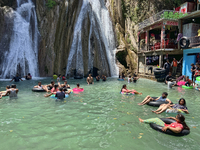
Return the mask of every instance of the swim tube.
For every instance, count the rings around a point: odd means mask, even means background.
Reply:
[[[135,95],[134,91],[133,93],[130,93],[120,92],[120,94],[125,95]]]
[[[185,85],[186,82],[184,81],[180,81],[176,84],[179,86]]]
[[[197,77],[196,80],[199,81],[200,81],[200,77]]]
[[[119,81],[124,81],[124,79],[116,79]]]
[[[40,88],[33,88],[32,91],[35,92],[46,92],[44,89]]]
[[[167,134],[175,136],[184,136],[189,134],[190,132],[190,130],[186,130],[186,129],[183,130],[179,133],[175,133],[172,131],[168,129],[167,130],[166,132],[162,131],[162,129],[163,127],[153,123],[150,123],[150,127],[157,131]],[[170,124],[176,122],[175,120],[166,118],[160,118],[161,120],[167,124]]]
[[[56,95],[51,95],[50,98],[52,98],[56,99],[58,98],[54,96]],[[69,97],[69,95],[67,94],[65,94],[65,98]]]
[[[73,91],[75,93],[79,93],[84,91],[84,89],[82,89],[74,88]]]
[[[147,105],[155,107],[158,107],[162,104],[168,104],[168,102],[158,101],[149,101],[151,102],[147,103]],[[152,97],[153,99],[157,99],[159,97]]]
[[[185,89],[193,89],[193,86],[188,87],[188,86],[183,85],[182,88]]]

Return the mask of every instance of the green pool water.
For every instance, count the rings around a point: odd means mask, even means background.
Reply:
[[[96,150],[100,149],[117,150],[127,150],[131,149],[138,150],[170,150],[168,149],[178,150],[182,149],[189,150],[196,150],[200,149],[200,123],[199,116],[200,100],[199,98],[200,92],[189,89],[175,88],[168,90],[166,85],[145,79],[141,79],[136,83],[129,84],[125,81],[119,81],[115,78],[109,78],[107,82],[100,82],[90,86],[86,85],[85,80],[68,80],[68,82],[73,89],[78,81],[85,90],[83,94],[71,94],[69,98],[64,102],[55,102],[55,99],[43,97],[44,93],[35,93],[31,91],[32,87],[37,84],[38,80],[26,81],[16,83],[19,90],[18,100],[10,100],[7,98],[0,99],[0,137],[1,141],[0,150],[27,150],[31,149],[42,150],[72,150]],[[162,117],[175,116],[174,114],[170,115],[165,113],[157,115],[150,111],[156,108],[148,106],[140,106],[136,105],[148,95],[155,96],[159,96],[165,91],[169,93],[169,99],[175,103],[182,97],[185,97],[190,114],[185,115],[187,123],[191,129],[191,133],[187,136],[181,137],[176,137],[164,134],[151,129],[149,125],[139,123],[138,117],[145,119],[155,117]],[[142,96],[137,95],[131,96],[120,95],[119,92],[123,84],[127,84],[128,89],[135,89],[142,92]],[[0,91],[3,91],[5,86],[12,83],[5,81],[0,81]],[[45,84],[49,83],[51,79],[39,79]]]

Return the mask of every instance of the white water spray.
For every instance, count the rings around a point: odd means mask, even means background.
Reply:
[[[113,28],[111,20],[109,14],[109,12],[105,6],[104,1],[102,0],[83,0],[83,4],[76,23],[74,32],[72,45],[70,51],[67,64],[66,75],[69,74],[73,74],[73,70],[75,69],[76,70],[76,74],[84,76],[84,67],[83,56],[82,37],[84,28],[83,23],[88,16],[89,16],[90,20],[90,27],[88,43],[88,60],[84,60],[89,62],[88,63],[88,71],[92,69],[93,68],[94,56],[94,49],[92,49],[92,45],[91,38],[92,34],[94,34],[96,39],[98,39],[99,58],[100,62],[101,60],[102,66],[105,66],[104,71],[110,72],[111,76],[117,76],[118,74],[118,67],[116,66],[115,55],[116,48],[115,45],[115,40]],[[108,62],[109,66],[109,68],[106,67],[106,62]],[[103,50],[104,48],[106,52],[106,57]]]
[[[39,76],[38,65],[38,38],[37,19],[35,9],[35,7],[31,0],[17,0],[17,5],[18,5],[17,9],[14,13],[15,17],[14,18],[14,23],[13,32],[10,43],[9,50],[3,55],[5,55],[5,59],[3,60],[2,69],[2,73],[0,76],[2,78],[9,78],[13,76],[17,73],[18,73],[22,76],[26,75],[27,73],[31,73],[32,76]]]

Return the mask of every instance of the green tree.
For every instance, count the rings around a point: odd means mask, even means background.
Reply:
[[[49,9],[53,8],[56,4],[57,3],[53,0],[48,0],[46,4],[46,5]]]

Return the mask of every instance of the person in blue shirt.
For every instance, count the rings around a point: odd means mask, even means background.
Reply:
[[[172,102],[167,98],[168,94],[169,93],[163,92],[161,97],[159,97],[155,99],[149,96],[148,96],[140,103],[137,104],[140,105],[144,105],[150,102],[151,101],[160,101],[164,102],[168,101],[170,103]]]

